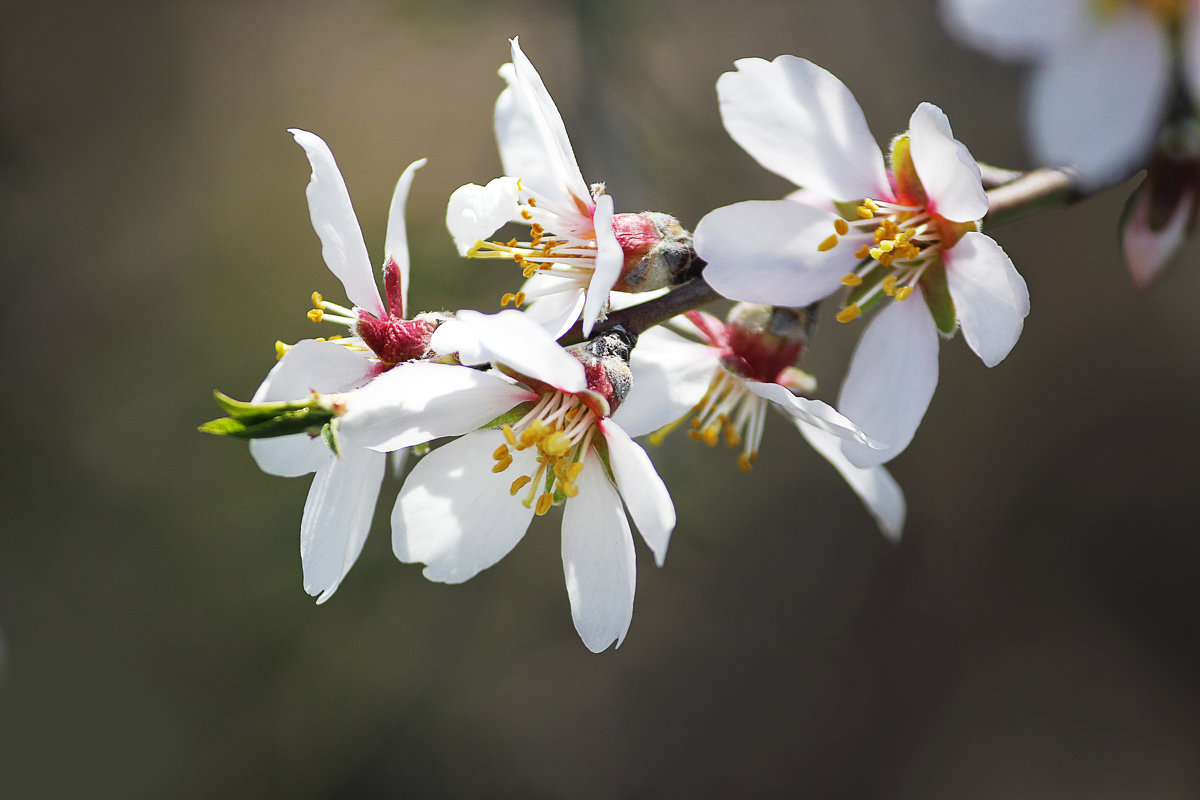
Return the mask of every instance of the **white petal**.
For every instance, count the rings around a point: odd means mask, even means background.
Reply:
[[[1130,206],[1121,227],[1121,237],[1122,251],[1135,285],[1140,289],[1146,288],[1177,253],[1187,237],[1187,223],[1195,212],[1197,196],[1190,191],[1181,197],[1171,216],[1159,230],[1150,229],[1149,217],[1151,200],[1149,187],[1143,184],[1130,200]]]
[[[531,474],[535,456],[532,449],[514,453],[514,464],[503,473],[492,473],[493,451],[504,442],[504,435],[496,429],[472,433],[450,442],[421,459],[410,473],[400,493],[392,515],[394,553],[402,561],[428,564],[423,574],[430,580],[448,583],[460,583],[497,562],[512,549],[524,534],[534,512],[509,493],[510,484],[520,474]]]
[[[1026,59],[1044,56],[1072,35],[1084,22],[1087,15],[1093,13],[1092,0],[957,0],[942,0],[942,15],[947,28],[965,41],[999,59]]]
[[[339,422],[339,433],[346,446],[368,447],[380,451],[391,451],[447,436],[464,434],[476,429],[523,402],[537,398],[535,394],[500,376],[457,365],[414,362],[396,366],[346,398],[346,412]]]
[[[723,122],[731,137],[766,168],[798,184],[838,200],[855,200],[867,197],[887,198],[890,191],[881,153],[852,94],[834,75],[806,60],[784,55],[770,62],[755,58],[736,60],[737,71],[723,74],[716,82]]]
[[[900,538],[906,514],[906,504],[903,491],[883,466],[861,468],[854,465],[846,458],[841,449],[841,440],[799,418],[793,418],[797,428],[813,448],[836,468],[850,487],[860,498],[877,523],[882,533],[889,539],[896,541]]]
[[[910,117],[910,146],[914,166],[929,200],[928,206],[931,211],[954,222],[969,222],[981,219],[988,211],[988,199],[982,185],[979,167],[965,146],[954,138],[947,118],[940,108],[929,103],[921,103]]]
[[[994,366],[1005,358],[1020,336],[1024,319],[1029,313],[1029,296],[1026,284],[1008,257],[996,242],[982,233],[969,232],[953,247],[943,253],[949,290],[953,300],[960,326],[967,343],[989,368]]]
[[[593,652],[601,652],[614,643],[619,647],[631,622],[636,579],[634,550],[631,533],[617,494],[609,482],[597,457],[589,451],[584,461],[584,467],[577,481],[579,493],[565,504],[562,526],[562,555],[566,585],[575,626],[585,645]]]
[[[516,178],[502,177],[491,181],[485,186],[469,184],[460,187],[453,192],[448,201],[446,223],[460,254],[465,256],[479,241],[487,238],[512,219],[518,212]]]
[[[331,342],[301,340],[277,362],[252,398],[252,402],[302,400],[313,392],[330,393],[342,392],[361,384],[369,378],[373,365],[363,354]],[[294,477],[312,472],[326,464],[334,455],[319,437],[310,437],[306,434],[251,440],[250,451],[260,469],[267,473],[284,477]]]
[[[880,449],[873,449],[854,441],[842,442],[843,452],[855,466],[868,467],[883,463],[898,455],[910,442],[928,406],[937,383],[939,342],[936,326],[919,290],[903,302],[889,301],[870,323],[857,344],[847,375],[842,385],[838,407],[845,416],[858,424],[865,433],[885,446]]]
[[[694,233],[695,250],[707,263],[702,275],[713,288],[727,298],[746,302],[793,306],[803,306],[824,298],[841,287],[840,279],[856,266],[855,248],[843,243],[825,252],[818,252],[818,245],[834,232],[835,214],[787,200],[742,202],[714,210],[701,219]]]
[[[1110,24],[1091,27],[1088,32],[1069,41],[1036,71],[1030,89],[1029,131],[1035,155],[1046,164],[1076,167],[1085,185],[1096,186],[1125,177],[1142,163],[1153,143],[1167,105],[1170,82],[1170,61],[1165,31],[1146,14],[1129,11]]]
[[[288,129],[298,144],[304,149],[312,168],[312,175],[306,190],[311,221],[322,244],[322,255],[329,269],[341,282],[351,303],[379,317],[387,316],[381,301],[360,228],[352,206],[346,185],[330,150],[324,141],[314,134],[297,129]]]
[[[525,292],[528,300],[521,310],[537,322],[556,340],[570,329],[579,318],[583,310],[587,294],[586,288],[576,281],[543,274],[536,274],[523,284],[521,291]]]
[[[539,380],[566,392],[578,392],[587,387],[582,364],[568,353],[534,320],[517,310],[507,309],[491,316],[468,310],[458,312],[457,319],[474,331],[478,338],[480,345],[494,363],[501,364],[522,375]]]
[[[608,447],[609,460],[619,493],[640,534],[655,556],[656,564],[663,566],[671,533],[676,523],[676,514],[669,492],[653,465],[647,453],[611,420],[600,420],[599,426]]]
[[[659,325],[641,334],[631,356],[632,387],[611,418],[630,435],[638,436],[650,433],[681,418],[701,402],[720,366],[720,351],[710,346],[689,341]]]
[[[582,319],[582,332],[585,337],[589,336],[596,321],[607,305],[609,293],[619,277],[624,261],[624,254],[612,228],[613,204],[612,196],[602,195],[596,198],[596,206],[593,217],[597,246],[593,274],[588,286]]]
[[[521,50],[517,38],[512,38],[511,45],[513,71],[511,85],[519,112],[527,117],[527,121],[516,126],[502,128],[497,120],[497,138],[510,134],[527,136],[530,129],[535,131],[542,150],[542,157],[547,166],[545,187],[530,183],[529,188],[556,197],[562,194],[563,188],[585,202],[590,196],[588,187],[581,174],[560,115],[537,71]],[[506,174],[524,178],[521,174],[508,171],[508,159],[513,158],[515,164],[520,165],[522,156],[511,156],[512,141],[501,137],[499,146],[506,165]],[[529,181],[542,180],[541,176],[531,176]],[[502,76],[509,76],[502,71]]]
[[[389,259],[397,266],[400,279],[401,296],[404,301],[403,308],[390,310],[396,315],[403,317],[407,306],[407,296],[409,285],[409,270],[410,262],[407,243],[405,216],[405,206],[416,169],[421,168],[427,163],[427,159],[421,159],[409,165],[404,171],[396,184],[391,203],[385,237],[385,247],[384,251],[385,265]]]
[[[369,531],[387,458],[379,453],[358,449],[344,452],[343,458],[332,458],[316,473],[306,501],[301,526],[300,550],[304,577],[304,589],[311,595],[318,595],[317,604],[323,603],[333,594],[359,555]]]
[[[778,384],[746,380],[745,387],[754,394],[771,402],[775,407],[786,415],[805,422],[843,441],[853,441],[875,449],[883,445],[866,434],[852,421],[824,402],[795,395],[785,387]]]
[[[487,363],[489,359],[488,354],[483,348],[475,331],[454,317],[445,321],[435,329],[430,341],[430,350],[441,356],[455,355],[461,364],[473,366]]]

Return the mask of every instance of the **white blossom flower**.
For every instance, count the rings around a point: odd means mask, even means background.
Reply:
[[[395,364],[425,355],[435,322],[423,317],[409,322],[403,319],[409,267],[403,212],[414,171],[424,163],[424,159],[406,168],[394,191],[386,237],[384,266],[387,306],[379,296],[365,246],[342,176],[327,145],[314,134],[292,129],[293,136],[304,149],[313,169],[307,192],[310,214],[327,266],[342,283],[355,308],[351,309],[313,297],[317,306],[309,317],[343,322],[357,335],[332,341],[304,340],[293,346],[276,345],[282,357],[256,391],[252,403],[298,400],[314,393],[339,394],[358,388]],[[305,590],[321,603],[332,595],[359,555],[369,530],[385,466],[386,455],[344,442],[339,456],[321,437],[302,433],[250,441],[250,450],[259,467],[270,474],[293,477],[315,472],[301,521],[301,555]]]
[[[622,502],[661,566],[675,521],[674,505],[645,452],[629,438],[663,424],[667,419],[652,411],[629,421],[637,427],[627,433],[610,415],[628,391],[628,373],[620,341],[609,334],[570,351],[562,349],[538,323],[512,309],[493,316],[464,311],[435,334],[434,347],[483,354],[503,372],[484,372],[456,366],[432,364],[403,365],[349,398],[340,429],[354,440],[381,450],[413,442],[413,419],[420,417],[425,438],[466,433],[421,458],[406,479],[392,514],[394,552],[401,561],[426,563],[424,575],[435,582],[460,583],[497,562],[520,541],[533,517],[563,503],[562,558],[574,624],[586,646],[596,653],[623,639],[631,621],[635,582],[634,545]],[[420,382],[392,373],[423,371]],[[474,346],[463,343],[464,334],[476,337]]]
[[[1036,157],[1045,164],[1075,167],[1086,184],[1103,185],[1125,177],[1145,162],[1165,115],[1173,93],[1172,50],[1176,35],[1184,76],[1194,96],[1200,99],[1200,2],[1191,0],[942,0],[943,15],[950,30],[971,44],[999,58],[1034,62],[1027,94],[1027,133]]]
[[[715,289],[731,299],[771,305],[806,306],[845,286],[852,287],[838,321],[847,322],[889,297],[895,300],[875,316],[859,343],[841,393],[838,409],[884,446],[876,450],[853,441],[843,442],[843,451],[855,466],[868,467],[888,461],[908,445],[931,399],[937,378],[938,329],[949,336],[960,326],[968,344],[989,367],[1001,362],[1018,339],[1029,308],[1026,284],[998,244],[977,230],[989,206],[977,166],[938,107],[923,102],[912,114],[909,131],[894,141],[888,167],[852,94],[836,77],[807,61],[783,55],[772,62],[745,58],[717,81],[723,122],[730,135],[765,167],[807,189],[796,199],[742,202],[712,211],[698,224],[695,235],[697,253],[708,262],[704,276]]]
[[[712,446],[723,439],[727,445],[740,451],[737,461],[742,470],[750,471],[760,449],[768,408],[774,408],[791,421],[813,448],[837,469],[871,514],[887,538],[898,539],[906,516],[903,492],[883,466],[861,468],[852,464],[841,451],[841,442],[848,439],[869,445],[873,444],[854,423],[823,402],[803,396],[816,388],[811,377],[792,366],[799,357],[807,335],[807,315],[799,310],[742,304],[734,307],[725,323],[704,312],[692,311],[672,323],[693,334],[700,342],[688,340],[660,326],[641,335],[631,358],[634,388],[615,418],[620,421],[622,413],[639,412],[642,405],[667,406],[659,412],[675,418],[690,418],[689,436]],[[657,443],[675,426],[669,426],[655,433],[650,440]]]
[[[495,128],[505,175],[483,186],[471,184],[459,188],[450,197],[446,222],[461,253],[472,257],[508,259],[520,265],[527,279],[536,274],[553,276],[560,281],[558,302],[541,306],[547,326],[557,338],[582,314],[585,336],[603,311],[610,291],[620,278],[625,256],[613,230],[613,203],[601,183],[588,187],[581,174],[560,115],[540,77],[515,38],[511,40],[512,61],[499,71],[508,84],[496,103]],[[486,241],[508,221],[530,225],[529,241]],[[525,295],[507,293],[502,301],[522,305]]]

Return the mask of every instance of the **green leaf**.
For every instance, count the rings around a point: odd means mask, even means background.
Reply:
[[[331,412],[315,409],[300,409],[293,411],[286,411],[272,418],[249,423],[245,420],[231,417],[219,418],[205,423],[197,428],[202,432],[242,439],[270,438],[301,433],[315,434],[332,416]]]
[[[516,406],[512,409],[500,415],[482,426],[481,429],[499,428],[506,424],[510,425],[520,421],[533,407],[534,401],[527,401]]]

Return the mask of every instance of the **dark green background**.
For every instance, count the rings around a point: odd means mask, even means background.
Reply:
[[[441,220],[452,189],[499,173],[489,120],[510,35],[517,34],[560,105],[587,179],[606,181],[619,209],[672,211],[690,228],[711,207],[787,192],[721,131],[712,84],[738,57],[797,53],[831,69],[857,94],[878,137],[901,131],[918,101],[939,103],[977,159],[1028,167],[1019,139],[1020,71],[958,47],[940,27],[933,2],[446,3],[360,2],[9,2],[0,7],[0,262],[3,266],[4,473],[0,478],[0,626],[8,652],[0,688],[0,796],[7,798],[695,797],[1168,799],[1200,796],[1200,569],[1195,452],[1200,444],[1200,263],[1192,250],[1145,295],[1134,292],[1116,250],[1115,224],[1127,186],[1081,206],[993,231],[1030,284],[1033,312],[1011,357],[987,371],[959,339],[943,346],[939,392],[913,445],[892,465],[912,509],[902,544],[889,547],[838,477],[777,417],[754,475],[679,435],[652,454],[675,496],[680,520],[663,570],[640,544],[637,608],[627,642],[616,652],[589,654],[570,625],[554,513],[497,566],[456,588],[432,584],[391,556],[384,502],[364,554],[330,603],[317,608],[302,590],[296,536],[307,483],[260,474],[241,443],[200,436],[194,426],[216,414],[211,389],[247,398],[273,362],[272,342],[322,334],[303,317],[313,289],[339,295],[306,216],[307,161],[284,130],[297,125],[324,136],[339,160],[376,261],[392,184],[408,162],[426,155],[408,211],[416,308],[492,307],[519,279],[514,269],[458,259]],[[832,400],[859,325],[841,326],[823,323],[805,361]]]

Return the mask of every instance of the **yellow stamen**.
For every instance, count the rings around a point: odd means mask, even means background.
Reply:
[[[521,489],[532,481],[531,477],[527,475],[523,475],[514,480],[510,488],[510,495],[515,496]]]
[[[536,500],[535,514],[539,516],[545,515],[553,505],[553,495],[549,493],[544,493]]]
[[[583,462],[574,462],[566,468],[566,475],[569,480],[573,481],[577,479],[583,468]]]
[[[579,491],[578,487],[571,481],[566,479],[560,479],[557,484],[558,489],[568,498],[575,497]]]
[[[845,236],[849,231],[849,226],[845,219],[837,218],[834,223],[835,231],[840,235]]]
[[[506,306],[516,298],[516,294],[510,292],[502,295],[501,302],[502,307]]]
[[[510,424],[504,424],[501,429],[505,438],[509,444],[515,447],[519,444]]]
[[[861,218],[866,219],[871,219],[874,215],[874,211],[864,204],[856,207],[856,211]]]
[[[311,298],[314,308],[319,309],[323,309],[323,296],[318,292],[314,291],[311,296]]]
[[[279,340],[277,340],[275,344],[275,348],[277,360],[281,359],[292,347]]]
[[[509,456],[508,444],[502,444],[495,449],[492,455],[495,460],[499,461]]]
[[[896,290],[897,277],[893,275],[889,275],[883,279],[881,286],[886,295],[893,296]]]
[[[821,252],[825,252],[834,248],[838,243],[838,236],[835,234],[828,237],[820,243],[817,249]]]
[[[540,447],[543,452],[554,457],[559,458],[565,455],[569,450],[572,444],[570,439],[566,434],[561,431],[555,431],[544,439],[541,443]]]
[[[510,455],[501,460],[493,466],[492,471],[495,473],[499,473],[504,471],[514,462]]]
[[[863,282],[862,278],[856,274],[850,272],[841,279],[841,284],[850,287],[856,287],[862,284]]]
[[[913,286],[905,286],[896,290],[895,297],[896,301],[903,301],[909,298],[913,291]]]
[[[737,464],[744,472],[752,472],[752,460],[744,453],[738,455]]]
[[[521,209],[521,216],[525,221],[531,220],[532,216],[531,212],[527,209]]]
[[[518,307],[524,304],[526,299],[526,294],[522,291],[520,291],[515,294],[514,299],[514,306]]]
[[[312,322],[317,323],[322,321],[324,315],[322,310],[314,308],[307,313],[307,316]]]
[[[861,314],[861,310],[857,304],[850,304],[837,313],[836,318],[839,323],[847,323],[855,319]]]

